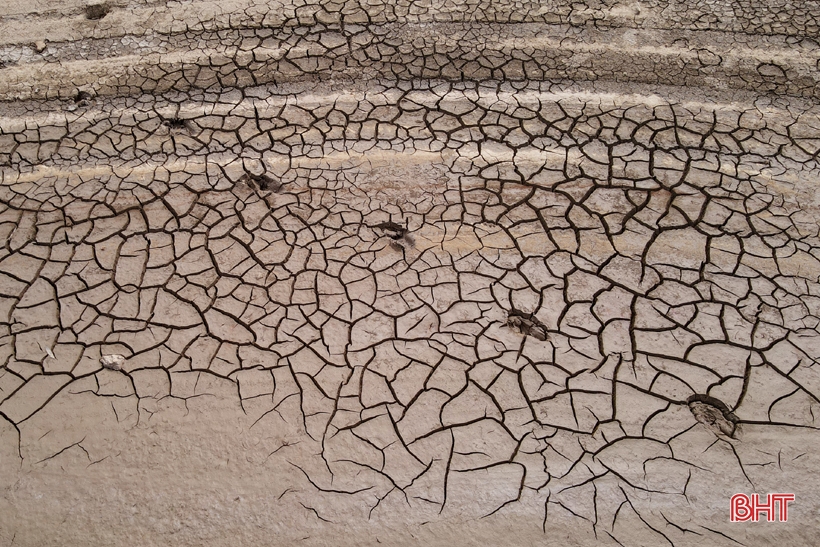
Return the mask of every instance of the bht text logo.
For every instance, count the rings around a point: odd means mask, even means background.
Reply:
[[[759,495],[755,494],[748,496],[745,494],[739,493],[732,496],[730,503],[730,518],[731,522],[744,522],[748,521],[757,522],[760,520],[760,515],[763,514],[766,522],[787,522],[788,518],[788,504],[795,500],[795,495],[790,493],[776,493],[767,495],[765,503],[762,501]]]

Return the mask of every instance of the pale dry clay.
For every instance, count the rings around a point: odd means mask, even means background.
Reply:
[[[54,31],[40,45],[8,38],[0,46],[0,241],[0,540],[14,545],[158,543],[171,533],[179,544],[284,543],[529,545],[557,539],[569,545],[759,545],[782,540],[809,545],[816,525],[820,254],[818,231],[817,5],[735,3],[730,14],[700,3],[568,4],[297,4],[244,3],[217,9],[211,4],[109,3],[105,13],[67,1],[68,23],[44,8],[33,18]],[[728,499],[735,492],[796,492],[788,525],[728,523]],[[10,3],[0,22],[11,26],[21,12]]]

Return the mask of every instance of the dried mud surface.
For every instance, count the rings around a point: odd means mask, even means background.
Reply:
[[[0,545],[672,545],[811,545],[817,529],[820,389],[820,106],[818,2],[586,2],[310,1],[165,2],[122,0],[99,4],[14,0],[0,10]],[[729,523],[729,498],[736,493],[794,492],[788,523]]]

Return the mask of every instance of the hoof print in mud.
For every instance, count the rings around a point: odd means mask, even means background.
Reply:
[[[716,398],[705,395],[692,395],[687,401],[690,410],[697,421],[705,426],[716,435],[734,438],[738,428],[736,417],[724,403]]]
[[[383,235],[389,237],[391,240],[391,247],[398,249],[411,247],[414,245],[415,241],[414,237],[409,232],[405,226],[392,221],[386,221],[375,225],[373,228]]]
[[[162,121],[162,125],[168,129],[170,133],[180,133],[187,132],[190,128],[188,120],[183,119],[176,117],[171,118],[167,118]]]
[[[94,21],[102,19],[110,13],[111,9],[108,5],[104,3],[98,4],[91,4],[86,7],[85,11],[85,15],[86,19]]]
[[[268,191],[276,193],[282,192],[283,184],[272,177],[266,174],[255,175],[251,173],[247,173],[241,178],[244,182],[253,188],[263,191]]]
[[[533,315],[517,310],[511,310],[508,315],[507,326],[516,330],[522,334],[532,337],[545,342],[548,338],[548,331],[546,326]]]

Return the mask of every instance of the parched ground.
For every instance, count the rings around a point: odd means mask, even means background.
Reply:
[[[78,0],[10,0],[0,9],[0,545],[431,545],[803,546],[816,542],[820,456],[820,2],[782,0],[525,1],[349,0],[114,1],[93,6]],[[795,493],[787,523],[731,523],[728,502],[734,493]]]

